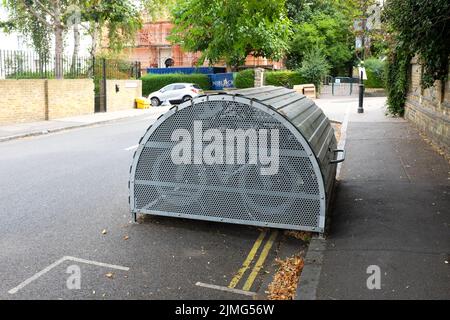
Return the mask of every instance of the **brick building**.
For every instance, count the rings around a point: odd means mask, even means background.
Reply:
[[[135,60],[140,61],[143,69],[150,67],[165,67],[168,59],[173,59],[173,66],[194,66],[197,62],[201,54],[198,52],[195,53],[183,51],[179,45],[173,45],[166,39],[170,32],[173,26],[169,19],[164,21],[146,22],[138,34],[135,47],[126,48],[124,52],[130,60]],[[268,68],[279,69],[284,67],[283,62],[272,61],[264,58],[256,58],[252,56],[247,56],[245,67],[255,67],[259,66]],[[216,66],[222,66],[225,64],[219,64]]]

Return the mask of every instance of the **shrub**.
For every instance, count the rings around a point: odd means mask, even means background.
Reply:
[[[385,75],[384,72],[385,67],[385,63],[379,59],[375,58],[370,58],[364,61],[365,70],[366,68],[367,79],[365,82],[365,86],[368,88],[384,88]]]
[[[403,116],[404,112],[404,106],[408,89],[408,71],[412,54],[401,50],[392,50],[388,56],[388,60],[385,67],[385,86],[388,98],[387,100],[389,112],[394,115]]]
[[[304,79],[299,72],[291,71],[269,71],[264,73],[264,79],[265,85],[284,86],[282,87],[293,88],[293,86],[298,84],[305,83]]]
[[[145,75],[141,78],[142,82],[142,87],[143,95],[146,96],[152,92],[156,91],[169,84],[174,83],[182,82],[189,83],[194,83],[198,85],[205,90],[210,90],[211,86],[209,78],[206,74],[187,74],[176,73],[172,74],[149,74]]]
[[[55,77],[53,72],[44,73],[36,72],[20,72],[18,73],[13,73],[6,76],[6,79],[54,79]]]
[[[312,83],[316,86],[317,90],[320,90],[321,79],[329,74],[330,66],[322,52],[319,48],[315,48],[308,51],[305,55],[305,57],[299,70],[300,73],[308,83]]]
[[[247,69],[236,73],[235,77],[234,82],[236,88],[247,88],[254,87],[254,81],[255,73],[253,69]]]

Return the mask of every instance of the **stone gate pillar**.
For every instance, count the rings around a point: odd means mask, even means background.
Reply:
[[[265,69],[261,68],[256,68],[255,70],[255,74],[254,87],[260,87],[264,86],[264,73]]]

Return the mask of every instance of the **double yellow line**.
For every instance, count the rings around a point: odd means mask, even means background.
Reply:
[[[274,230],[271,234],[269,238],[265,244],[253,268],[242,289],[242,290],[249,291],[256,278],[256,277],[262,268],[270,250],[274,243],[278,234],[278,230]],[[235,288],[241,279],[249,268],[257,253],[262,243],[268,232],[264,229],[259,235],[249,253],[241,267],[233,278],[228,286],[230,288]]]

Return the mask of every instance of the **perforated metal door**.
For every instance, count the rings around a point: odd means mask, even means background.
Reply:
[[[230,98],[218,99],[203,99],[164,115],[147,133],[143,138],[132,165],[130,191],[132,212],[245,224],[293,229],[322,231],[324,215],[324,199],[322,178],[314,157],[307,143],[301,141],[299,132],[279,115],[262,106],[252,106]],[[238,164],[237,160],[232,164],[174,164],[171,158],[171,151],[176,142],[171,141],[172,132],[178,128],[186,129],[193,135],[194,121],[201,121],[204,131],[211,129],[219,129],[225,137],[227,129],[279,129],[279,169],[277,174],[269,175],[261,175],[260,164]],[[250,158],[252,150],[247,148],[246,159]]]

